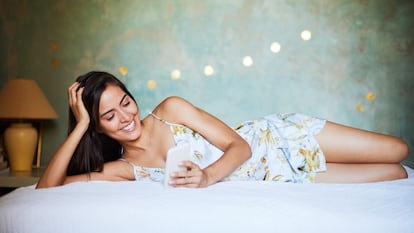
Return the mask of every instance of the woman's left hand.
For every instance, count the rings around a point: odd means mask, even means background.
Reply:
[[[187,169],[184,171],[178,172],[174,172],[170,174],[171,179],[169,184],[174,187],[179,187],[200,188],[205,187],[209,185],[208,182],[208,178],[205,172],[197,165],[190,161],[182,161],[179,165]]]

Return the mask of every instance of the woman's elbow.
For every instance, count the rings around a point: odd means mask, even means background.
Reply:
[[[252,155],[252,151],[250,146],[244,139],[242,143],[243,151],[245,153],[243,153],[246,159],[246,160],[250,159]]]
[[[44,182],[38,182],[36,185],[35,189],[41,189],[55,187],[63,185],[64,184],[59,184]]]
[[[52,180],[42,179],[42,177],[36,185],[35,189],[49,188],[54,187],[61,186],[75,181],[71,180],[71,177],[66,177],[62,180]]]

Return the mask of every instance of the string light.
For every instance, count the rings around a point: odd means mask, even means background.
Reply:
[[[148,80],[147,85],[148,89],[152,90],[156,88],[157,84],[154,80]]]
[[[119,72],[124,76],[128,73],[128,68],[126,66],[122,66],[119,68]]]
[[[245,67],[249,67],[253,65],[253,59],[249,56],[245,56],[243,59],[243,64]]]
[[[279,43],[275,42],[273,42],[270,47],[270,49],[273,53],[277,53],[280,52],[281,48],[281,45]]]
[[[307,30],[305,30],[301,32],[301,38],[306,41],[310,40],[312,36],[311,32]]]
[[[176,69],[175,71],[174,69],[171,73],[171,77],[173,80],[177,80],[181,78],[181,74],[180,70]]]
[[[214,70],[212,66],[208,65],[204,67],[204,72],[205,76],[210,76],[214,74]]]

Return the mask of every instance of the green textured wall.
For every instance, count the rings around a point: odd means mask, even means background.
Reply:
[[[414,144],[414,23],[414,1],[382,0],[224,0],[187,1],[173,0],[158,1],[60,0],[0,0],[0,86],[9,78],[28,78],[37,80],[60,116],[58,120],[46,123],[42,160],[43,166],[65,137],[67,118],[67,88],[77,76],[90,70],[104,70],[114,73],[124,81],[138,100],[142,113],[149,111],[166,96],[180,95],[218,116],[231,125],[252,118],[275,112],[302,112],[361,128],[395,135],[403,138],[412,148]],[[253,62],[251,66],[243,66],[243,59],[249,55]],[[310,40],[304,40],[300,34],[307,29],[311,34]],[[204,70],[209,65],[213,71],[213,75],[206,75]],[[280,50],[271,51],[272,42],[280,45]],[[413,151],[406,163],[414,166]],[[175,70],[180,72],[179,79],[172,79]]]

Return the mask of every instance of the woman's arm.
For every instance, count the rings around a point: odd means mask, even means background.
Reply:
[[[44,188],[49,187],[58,186],[63,184],[66,178],[66,174],[68,165],[73,154],[79,142],[83,135],[86,130],[84,126],[78,124],[70,134],[65,141],[55,153],[49,163],[37,184],[36,188]]]
[[[62,184],[66,184],[74,182],[83,181],[97,180],[116,181],[134,180],[135,178],[133,173],[133,169],[131,169],[131,165],[123,161],[111,161],[113,162],[108,162],[104,164],[102,172],[92,172],[90,173],[71,176],[67,176]]]
[[[78,82],[74,82],[68,89],[69,105],[76,119],[77,124],[73,130],[64,142],[55,153],[49,163],[41,177],[36,187],[36,188],[40,188],[56,186],[61,185],[64,183],[66,176],[67,168],[71,158],[77,147],[81,139],[88,128],[90,120],[89,115],[83,103],[82,99],[83,87],[78,90],[79,84]]]
[[[68,166],[73,155],[78,145],[89,126],[90,118],[81,98],[82,96],[83,88],[78,89],[79,83],[76,82],[70,86],[68,90],[69,101],[69,105],[76,119],[77,124],[64,142],[54,154],[44,172],[38,182],[36,188],[43,188],[57,186],[76,181],[84,181],[92,179],[111,180],[118,180],[127,179],[132,176],[124,171],[130,171],[130,169],[125,169],[117,170],[116,167],[125,165],[122,162],[105,164],[102,172],[93,172],[89,174],[85,174],[67,177],[66,175]]]
[[[245,140],[241,137],[232,129],[215,117],[208,113],[194,106],[184,99],[177,97],[169,97],[156,108],[157,113],[163,118],[168,121],[182,124],[197,132],[210,142],[216,146],[224,152],[223,156],[211,165],[202,170],[196,165],[188,161],[182,164],[187,167],[187,172],[176,173],[173,177],[173,186],[198,187],[204,187],[217,182],[229,174],[236,169],[251,156],[251,152],[250,147]]]

